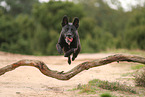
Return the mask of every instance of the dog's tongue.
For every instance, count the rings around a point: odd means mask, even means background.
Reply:
[[[67,38],[71,43],[73,40],[73,38],[68,38],[67,36]]]

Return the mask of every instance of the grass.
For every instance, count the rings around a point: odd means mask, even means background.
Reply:
[[[121,84],[118,82],[112,82],[106,81],[102,81],[98,79],[94,79],[94,80],[89,81],[89,83],[85,85],[81,85],[79,84],[77,88],[73,89],[74,90],[80,90],[79,94],[80,93],[94,94],[101,89],[98,88],[100,88],[112,91],[122,91],[131,93],[135,94],[138,93],[133,87]],[[103,97],[115,97],[113,96],[100,96]],[[104,94],[103,94],[101,95],[106,95]]]
[[[137,64],[139,65],[132,66],[131,69],[136,70],[136,69],[140,69],[144,67],[145,67],[145,65],[141,64]]]
[[[95,94],[97,90],[97,89],[88,84],[86,85],[84,85],[80,87],[81,91],[78,93],[84,93],[91,94]]]
[[[109,93],[104,93],[99,96],[101,97],[115,97],[117,96],[113,96]]]
[[[130,73],[126,73],[122,74],[123,77],[130,76],[131,76],[135,73],[133,72],[128,72]]]
[[[76,87],[78,88],[69,89],[68,91],[80,90],[79,94],[80,93],[84,93],[91,94],[95,94],[97,90],[97,88],[95,88],[88,84],[86,85],[82,85],[80,84]]]
[[[133,93],[135,94],[138,92],[134,89],[133,88],[133,87],[121,84],[118,82],[112,82],[106,81],[102,81],[98,79],[96,79],[89,82],[89,84],[93,85],[91,86],[96,86],[101,88],[113,91],[119,91],[117,90],[122,91]]]

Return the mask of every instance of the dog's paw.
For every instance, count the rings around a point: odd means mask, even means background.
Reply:
[[[70,65],[71,64],[71,60],[68,60],[68,64]]]
[[[72,61],[76,60],[74,59],[76,58],[72,57]]]
[[[68,59],[68,63],[70,66],[71,63],[71,59],[69,57]]]

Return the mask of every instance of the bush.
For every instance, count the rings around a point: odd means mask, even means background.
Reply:
[[[135,82],[137,86],[141,86],[145,87],[145,67],[143,68],[139,70],[138,70],[134,76],[135,78]]]

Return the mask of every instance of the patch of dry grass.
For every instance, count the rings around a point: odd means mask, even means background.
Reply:
[[[139,70],[134,74],[135,80],[136,85],[139,86],[145,87],[145,67]]]
[[[98,79],[95,79],[89,82],[89,84],[93,85],[91,86],[96,86],[101,88],[113,91],[119,91],[117,90],[122,91],[133,93],[136,94],[137,92],[133,87],[121,84],[118,82],[112,82],[106,81],[102,81]]]

